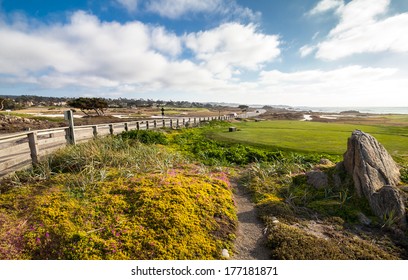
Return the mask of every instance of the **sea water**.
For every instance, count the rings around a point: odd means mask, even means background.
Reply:
[[[338,113],[346,111],[357,111],[361,113],[378,114],[408,114],[408,107],[294,107],[293,109],[301,111],[323,112],[328,113]]]

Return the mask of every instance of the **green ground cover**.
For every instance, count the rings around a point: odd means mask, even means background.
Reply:
[[[33,169],[20,172],[0,183],[0,259],[168,259],[221,259],[222,249],[232,249],[237,218],[228,176],[222,169],[213,170],[189,163],[187,159],[179,153],[160,145],[145,145],[136,140],[118,136],[104,138],[65,148],[57,152]],[[152,133],[155,137],[147,139],[157,139],[157,133]]]
[[[347,140],[355,129],[361,130],[374,136],[379,142],[383,144],[388,151],[397,161],[408,160],[408,126],[367,125],[310,122],[290,121],[268,121],[256,122],[251,121],[235,123],[232,125],[237,127],[239,131],[232,133],[224,128],[215,130],[209,134],[214,139],[231,142],[249,144],[249,145],[258,146],[274,150],[279,150],[309,153],[325,153],[335,155],[341,155],[347,150]]]

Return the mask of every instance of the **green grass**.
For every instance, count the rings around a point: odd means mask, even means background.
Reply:
[[[374,136],[388,151],[397,161],[408,160],[408,127],[398,127],[382,125],[366,125],[346,124],[307,122],[293,121],[264,121],[262,122],[242,122],[232,124],[240,130],[232,133],[223,128],[210,133],[211,137],[218,140],[247,144],[277,150],[291,151],[307,153],[326,153],[334,155],[341,155],[347,150],[347,140],[355,129],[361,130]]]

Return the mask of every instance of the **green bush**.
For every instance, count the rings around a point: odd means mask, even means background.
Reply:
[[[124,139],[130,139],[137,140],[142,143],[145,144],[158,144],[167,145],[168,141],[166,135],[162,132],[155,131],[149,130],[130,130],[132,131],[124,132],[120,136]]]
[[[175,144],[175,148],[183,151],[198,160],[208,165],[235,165],[242,166],[256,162],[270,162],[283,159],[283,155],[280,151],[274,152],[268,151],[263,149],[240,144],[225,143],[208,138],[206,134],[209,134],[209,128],[214,127],[210,125],[209,127],[195,129],[185,130],[173,137],[172,143]],[[218,123],[214,123],[217,125],[222,125]]]

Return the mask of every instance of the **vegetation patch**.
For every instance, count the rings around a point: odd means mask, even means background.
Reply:
[[[372,135],[381,143],[394,158],[397,162],[403,162],[408,159],[407,146],[408,126],[389,126],[380,124],[368,125],[362,125],[338,123],[303,122],[297,121],[281,121],[247,122],[239,122],[234,124],[240,131],[231,134],[224,129],[218,129],[212,132],[212,138],[232,143],[239,143],[252,146],[257,146],[278,151],[286,151],[302,153],[323,154],[340,157],[347,149],[347,139],[355,129],[359,129]]]
[[[162,132],[147,130],[132,130],[127,132],[123,132],[121,135],[123,139],[133,139],[145,144],[160,144],[164,145],[168,144],[168,141],[164,133]]]
[[[138,142],[124,140],[119,137],[110,137],[67,148],[60,151],[34,170],[21,173],[8,183],[15,186],[0,195],[0,220],[1,226],[0,259],[220,259],[222,249],[231,249],[236,225],[236,215],[227,173],[215,172],[189,164],[180,157],[162,147],[144,145]]]
[[[394,232],[389,218],[383,220],[373,217],[367,202],[357,196],[352,185],[352,180],[343,172],[335,167],[345,149],[339,143],[345,144],[353,125],[276,121],[234,123],[240,131],[228,133],[229,123],[213,121],[203,127],[182,130],[156,131],[133,131],[62,149],[31,170],[22,172],[2,183],[0,198],[0,258],[5,259],[220,259],[222,249],[233,250],[237,219],[227,170],[232,171],[250,192],[259,214],[264,223],[271,255],[277,259],[392,259],[407,258],[408,245],[406,232]],[[391,148],[401,167],[401,181],[407,183],[406,147],[402,143],[408,134],[405,127],[364,126],[364,130],[382,137],[385,146]],[[307,181],[310,170],[328,177],[324,187],[316,187]]]
[[[272,228],[268,237],[269,246],[272,248],[272,259],[295,260],[354,260],[363,259],[367,260],[380,259],[396,259],[396,257],[379,248],[367,241],[352,235],[346,238],[333,232],[331,238],[318,237],[298,228],[299,227],[281,223],[277,225],[269,223],[268,225]]]

